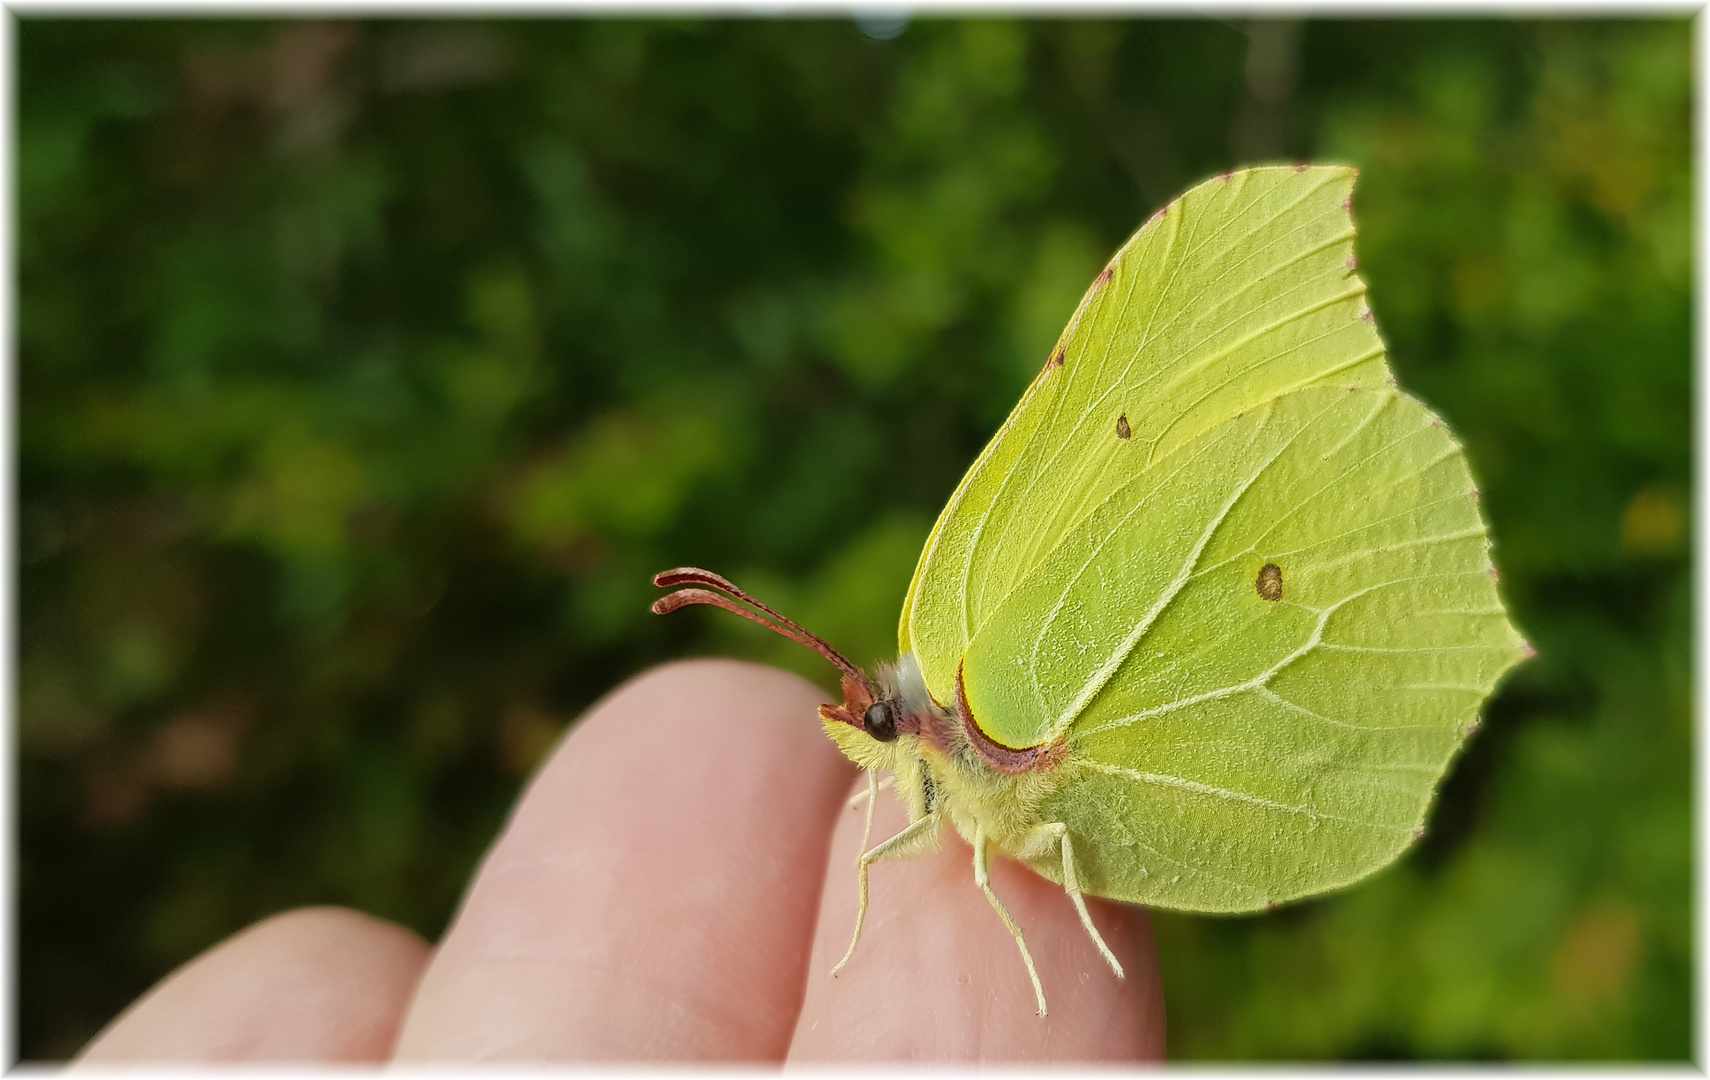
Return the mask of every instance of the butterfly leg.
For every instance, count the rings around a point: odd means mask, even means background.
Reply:
[[[1083,927],[1118,979],[1124,978],[1123,968],[1100,935],[1089,915],[1078,879],[1068,827],[1060,821],[1039,826],[1035,831],[1035,837],[1045,842],[1038,844],[1041,853],[1048,852],[1051,846],[1060,847],[1064,889],[1075,908]]]
[[[863,853],[867,851],[871,836],[878,790],[875,770],[866,770],[867,787],[863,793],[866,797],[866,812],[864,818],[863,831],[858,850]],[[854,808],[855,800],[851,799],[851,808]]]
[[[1047,1016],[1046,1002],[1041,983],[1021,929],[990,887],[987,863],[987,837],[983,831],[976,831],[973,843],[974,873],[976,882],[1015,940],[1035,992],[1039,1017]]]
[[[891,858],[904,858],[916,853],[921,845],[935,836],[940,820],[937,816],[928,816],[913,822],[896,835],[863,853],[858,864],[858,888],[859,900],[855,930],[849,947],[842,959],[833,968],[831,973],[834,977],[851,959],[861,935],[868,903],[868,869],[871,863]],[[869,803],[868,830],[871,824],[871,811]]]
[[[892,787],[894,783],[894,776],[888,776],[883,780],[877,782],[876,786],[870,782],[868,788],[858,792],[848,800],[847,805],[849,809],[857,809],[864,803],[870,804],[874,792]],[[874,770],[868,770],[870,779]],[[865,839],[862,846],[865,850]]]

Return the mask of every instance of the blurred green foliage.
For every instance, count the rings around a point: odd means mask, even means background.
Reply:
[[[527,772],[580,710],[626,675],[669,657],[716,651],[774,660],[830,683],[822,664],[734,619],[648,617],[651,571],[689,562],[727,571],[867,662],[885,656],[917,548],[942,500],[1013,402],[1102,260],[1152,209],[1201,177],[1243,162],[1310,158],[1359,164],[1359,255],[1401,379],[1464,435],[1487,501],[1507,597],[1541,655],[1507,683],[1443,793],[1423,849],[1366,885],[1257,919],[1159,916],[1174,1055],[1188,1058],[1686,1058],[1690,1052],[1690,31],[1688,22],[914,22],[891,41],[847,21],[180,23],[22,18],[18,37],[20,1032],[25,1057],[64,1057],[151,980],[222,936],[287,904],[348,903],[436,935]]]

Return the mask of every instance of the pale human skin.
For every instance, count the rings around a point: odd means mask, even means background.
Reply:
[[[466,892],[460,911],[437,948],[395,925],[340,908],[300,908],[254,925],[174,971],[106,1027],[78,1057],[91,1065],[149,1061],[468,1062],[487,1060],[823,1061],[834,1060],[1161,1060],[1164,1052],[1164,1009],[1154,940],[1144,911],[1088,898],[1092,917],[1128,974],[1119,982],[1101,960],[1060,887],[1005,859],[993,860],[992,884],[1026,932],[1052,1008],[1042,1020],[1013,941],[972,881],[969,848],[948,829],[942,849],[912,861],[875,864],[868,924],[853,961],[834,979],[829,974],[852,930],[862,814],[846,803],[864,784],[823,733],[815,712],[825,693],[781,670],[730,661],[692,661],[659,667],[622,685],[593,707],[538,771]],[[873,838],[882,840],[907,822],[895,796],[881,793]]]

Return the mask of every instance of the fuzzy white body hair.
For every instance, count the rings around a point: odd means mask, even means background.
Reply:
[[[878,681],[888,697],[899,702],[907,712],[923,717],[933,715],[953,718],[949,712],[935,702],[926,687],[919,665],[912,652],[904,652],[894,664],[881,664],[877,670]]]

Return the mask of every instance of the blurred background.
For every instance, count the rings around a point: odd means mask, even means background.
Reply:
[[[1176,1058],[1686,1058],[1690,1053],[1690,23],[1660,21],[947,21],[880,17],[802,21],[266,22],[18,19],[19,1033],[24,1058],[62,1059],[159,975],[247,923],[293,904],[346,903],[437,936],[521,784],[578,712],[629,674],[666,659],[717,652],[778,662],[830,686],[822,661],[734,618],[650,617],[652,571],[695,563],[730,574],[864,662],[894,655],[899,604],[930,520],[1029,379],[1102,261],[1153,210],[1193,182],[1240,163],[1304,159],[1357,163],[1358,255],[1400,379],[1462,434],[1484,492],[1507,600],[1540,655],[1507,681],[1441,794],[1427,841],[1400,865],[1348,892],[1253,919],[1157,915]]]

